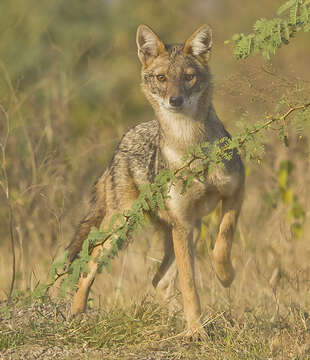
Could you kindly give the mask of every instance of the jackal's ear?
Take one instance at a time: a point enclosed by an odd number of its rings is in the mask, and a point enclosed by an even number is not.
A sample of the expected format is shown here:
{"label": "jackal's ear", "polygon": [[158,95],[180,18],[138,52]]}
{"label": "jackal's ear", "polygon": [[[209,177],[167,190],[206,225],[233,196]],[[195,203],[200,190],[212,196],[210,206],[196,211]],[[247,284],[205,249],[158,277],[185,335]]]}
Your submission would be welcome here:
{"label": "jackal's ear", "polygon": [[156,34],[146,25],[141,24],[137,30],[136,40],[138,49],[138,56],[142,64],[142,65],[146,66],[150,64],[158,55],[165,52],[165,46]]}
{"label": "jackal's ear", "polygon": [[183,51],[184,51],[184,53],[193,55],[199,57],[204,61],[208,61],[210,55],[212,44],[212,32],[211,28],[207,25],[202,25],[199,29],[194,32],[185,43]]}

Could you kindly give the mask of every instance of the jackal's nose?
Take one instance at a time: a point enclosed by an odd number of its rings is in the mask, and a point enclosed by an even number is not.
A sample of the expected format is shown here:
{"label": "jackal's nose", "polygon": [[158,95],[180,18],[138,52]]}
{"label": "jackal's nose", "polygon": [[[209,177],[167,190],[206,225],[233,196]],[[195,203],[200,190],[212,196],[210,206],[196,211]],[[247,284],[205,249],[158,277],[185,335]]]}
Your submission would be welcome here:
{"label": "jackal's nose", "polygon": [[182,106],[182,105],[184,101],[183,96],[179,96],[175,97],[171,96],[169,99],[169,104],[174,107],[178,107]]}

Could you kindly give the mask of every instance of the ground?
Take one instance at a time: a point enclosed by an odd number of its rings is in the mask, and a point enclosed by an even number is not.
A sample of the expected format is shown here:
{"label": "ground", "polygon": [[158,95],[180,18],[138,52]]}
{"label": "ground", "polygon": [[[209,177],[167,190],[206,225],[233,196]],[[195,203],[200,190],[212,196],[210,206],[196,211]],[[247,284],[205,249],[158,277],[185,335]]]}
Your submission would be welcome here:
{"label": "ground", "polygon": [[10,304],[5,302],[1,303],[0,322],[0,359],[131,359],[145,360],[200,359],[310,359],[310,319],[308,313],[296,305],[286,309],[285,317],[272,307],[248,309],[239,315],[232,307],[225,311],[210,309],[204,314],[205,338],[192,339],[184,336],[184,322],[180,313],[169,314],[166,308],[159,304],[151,296],[147,296],[125,308],[115,307],[108,310],[92,309],[79,319],[69,319],[69,303],[63,300],[53,301],[49,299],[39,300],[19,299]]}

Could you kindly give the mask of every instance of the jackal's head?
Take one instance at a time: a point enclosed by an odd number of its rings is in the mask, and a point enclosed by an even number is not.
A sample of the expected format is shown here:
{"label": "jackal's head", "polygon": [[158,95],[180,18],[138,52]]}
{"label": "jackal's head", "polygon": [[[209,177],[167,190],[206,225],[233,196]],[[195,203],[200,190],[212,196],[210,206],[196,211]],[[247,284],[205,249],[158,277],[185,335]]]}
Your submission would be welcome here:
{"label": "jackal's head", "polygon": [[187,41],[183,44],[165,45],[159,38],[147,25],[139,25],[137,32],[137,36],[138,56],[142,64],[142,89],[156,111],[180,112],[193,116],[195,116],[201,106],[207,105],[210,100],[211,90],[211,82],[208,64],[212,43],[212,35],[210,27],[206,25],[201,26],[198,30],[191,35]]}

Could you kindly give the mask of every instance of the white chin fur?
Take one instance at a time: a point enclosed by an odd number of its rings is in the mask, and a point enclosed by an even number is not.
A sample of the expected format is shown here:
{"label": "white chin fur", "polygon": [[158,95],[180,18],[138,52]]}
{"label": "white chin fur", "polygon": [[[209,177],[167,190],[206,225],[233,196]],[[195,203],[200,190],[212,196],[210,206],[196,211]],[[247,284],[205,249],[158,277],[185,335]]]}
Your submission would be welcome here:
{"label": "white chin fur", "polygon": [[184,99],[184,104],[180,107],[174,107],[170,105],[168,101],[166,101],[158,95],[152,94],[153,99],[157,102],[159,111],[162,113],[164,112],[162,111],[169,112],[172,114],[183,114],[183,116],[188,117],[194,117],[197,111],[198,103],[201,94],[199,93],[193,95],[188,99]]}

